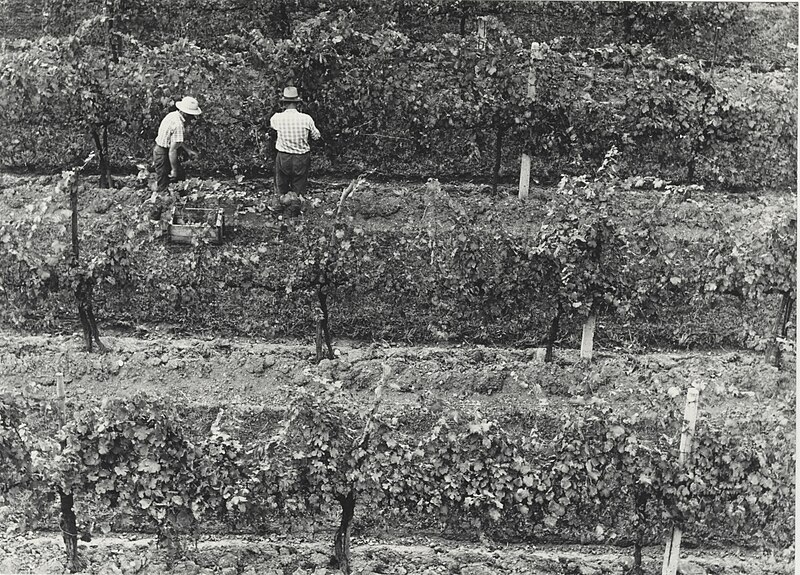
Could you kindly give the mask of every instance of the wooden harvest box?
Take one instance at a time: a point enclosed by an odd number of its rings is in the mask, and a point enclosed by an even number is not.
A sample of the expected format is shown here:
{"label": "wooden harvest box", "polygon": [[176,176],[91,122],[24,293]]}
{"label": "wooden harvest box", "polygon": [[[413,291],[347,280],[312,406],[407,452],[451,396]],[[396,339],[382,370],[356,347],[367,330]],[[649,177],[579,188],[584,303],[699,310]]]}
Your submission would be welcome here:
{"label": "wooden harvest box", "polygon": [[215,244],[222,244],[224,232],[224,212],[222,208],[190,208],[174,206],[172,212],[169,223],[169,237],[171,241],[178,243],[192,243],[195,238],[201,241],[205,240]]}

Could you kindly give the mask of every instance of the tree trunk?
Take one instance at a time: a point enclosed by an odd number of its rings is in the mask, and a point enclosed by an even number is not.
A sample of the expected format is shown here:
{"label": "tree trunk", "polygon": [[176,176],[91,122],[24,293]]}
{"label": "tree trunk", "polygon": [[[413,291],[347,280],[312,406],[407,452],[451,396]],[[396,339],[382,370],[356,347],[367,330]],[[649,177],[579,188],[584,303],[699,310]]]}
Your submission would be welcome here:
{"label": "tree trunk", "polygon": [[93,342],[91,334],[91,328],[85,307],[80,304],[80,295],[76,294],[76,299],[78,302],[78,310],[79,318],[83,332],[85,348],[88,352],[92,352]]}
{"label": "tree trunk", "polygon": [[462,9],[460,16],[459,34],[463,37],[466,33],[466,29],[467,13],[465,9]]}
{"label": "tree trunk", "polygon": [[[581,360],[588,361],[592,361],[594,338],[599,305],[601,300],[596,295],[592,301],[588,316],[583,326],[580,355]],[[601,228],[595,227],[595,244],[590,253],[591,258],[598,266],[602,266],[601,260],[602,250],[602,240],[603,238]]]}
{"label": "tree trunk", "polygon": [[627,572],[631,575],[643,575],[642,566],[642,545],[638,539],[634,544],[634,549],[633,566],[630,571]]}
{"label": "tree trunk", "polygon": [[553,347],[558,334],[561,311],[561,303],[558,301],[556,312],[553,317],[548,333],[547,340],[545,358],[545,362],[553,362]]}
{"label": "tree trunk", "polygon": [[87,352],[93,352],[93,343],[97,343],[97,350],[102,353],[107,351],[107,349],[100,339],[99,332],[93,312],[92,298],[93,290],[93,280],[82,276],[78,281],[75,294],[78,307],[79,317],[83,330]]}
{"label": "tree trunk", "polygon": [[342,508],[342,515],[340,525],[335,534],[334,547],[335,556],[338,562],[339,568],[344,575],[351,575],[350,536],[355,505],[355,496],[352,489],[346,497],[339,497],[338,500]]}
{"label": "tree trunk", "polygon": [[[100,159],[101,163],[101,187],[111,187],[112,182],[111,181],[110,167],[108,149],[108,125],[103,126],[102,148],[103,152]],[[105,186],[103,185],[103,181],[105,181]]]}
{"label": "tree trunk", "polygon": [[78,548],[77,546],[78,538],[76,522],[76,517],[73,508],[74,498],[73,494],[66,494],[59,488],[60,507],[61,513],[60,526],[66,549],[67,561],[67,565],[70,572],[74,573],[79,571],[81,567],[78,557]]}
{"label": "tree trunk", "polygon": [[317,293],[320,312],[320,316],[318,320],[317,335],[317,364],[322,358],[322,340],[323,338],[328,353],[327,358],[332,360],[335,357],[332,345],[331,335],[329,327],[329,313],[327,303],[327,286],[323,285],[318,288]]}
{"label": "tree trunk", "polygon": [[[105,352],[106,348],[99,338],[99,334],[92,307],[93,280],[83,276],[81,272],[75,272],[81,274],[76,280],[75,295],[80,322],[82,327],[87,351],[92,352],[93,342],[97,343],[98,351]],[[74,181],[70,189],[71,230],[72,254],[73,258],[72,263],[73,267],[78,267],[79,256],[78,211],[78,182]]]}
{"label": "tree trunk", "polygon": [[782,356],[781,345],[777,338],[785,338],[787,334],[789,320],[791,317],[793,302],[793,298],[787,293],[781,294],[781,301],[771,336],[766,346],[765,353],[766,361],[770,364],[777,367],[781,365]]}
{"label": "tree trunk", "polygon": [[100,188],[110,188],[110,172],[107,153],[108,149],[108,127],[103,125],[103,130],[102,141],[97,129],[92,129],[92,135],[98,154],[100,178],[99,184]]}
{"label": "tree trunk", "polygon": [[642,551],[644,544],[645,529],[647,524],[646,519],[646,508],[649,497],[647,493],[643,491],[638,491],[635,496],[636,518],[636,539],[634,545],[634,563],[631,572],[634,575],[640,575],[643,573],[642,560]]}
{"label": "tree trunk", "polygon": [[493,168],[493,194],[497,194],[497,189],[499,181],[499,177],[501,166],[502,151],[503,139],[505,128],[502,124],[498,122],[496,131],[494,167]]}

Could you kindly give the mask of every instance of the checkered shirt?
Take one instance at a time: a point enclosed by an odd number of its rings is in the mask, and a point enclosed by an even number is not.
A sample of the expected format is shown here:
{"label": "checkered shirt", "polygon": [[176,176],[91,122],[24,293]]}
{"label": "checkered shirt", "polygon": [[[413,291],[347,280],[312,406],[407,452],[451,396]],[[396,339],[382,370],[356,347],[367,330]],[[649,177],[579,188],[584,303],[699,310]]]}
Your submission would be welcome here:
{"label": "checkered shirt", "polygon": [[176,110],[167,114],[160,124],[158,134],[155,140],[156,144],[168,149],[173,142],[180,143],[184,141],[184,119],[180,112]]}
{"label": "checkered shirt", "polygon": [[310,151],[308,140],[309,136],[315,140],[321,137],[320,133],[316,127],[311,116],[300,112],[293,108],[289,108],[283,112],[274,114],[270,120],[270,127],[277,131],[276,149],[281,152],[296,154],[303,154]]}

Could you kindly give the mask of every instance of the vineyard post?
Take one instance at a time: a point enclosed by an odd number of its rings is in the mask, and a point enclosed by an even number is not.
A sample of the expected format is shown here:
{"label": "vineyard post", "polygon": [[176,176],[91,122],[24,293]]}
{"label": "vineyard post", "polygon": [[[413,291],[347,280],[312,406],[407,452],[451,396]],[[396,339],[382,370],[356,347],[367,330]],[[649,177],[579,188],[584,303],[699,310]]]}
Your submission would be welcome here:
{"label": "vineyard post", "polygon": [[[692,451],[692,443],[696,424],[699,392],[697,388],[692,387],[687,392],[687,397],[682,429],[679,457],[679,463],[683,464],[687,456]],[[666,544],[664,558],[662,566],[662,575],[676,575],[679,560],[682,531],[679,526],[673,526],[671,534]]]}
{"label": "vineyard post", "polygon": [[[540,44],[532,41],[530,51],[530,65],[528,77],[527,98],[529,102],[535,101],[536,95],[536,61],[543,58]],[[531,157],[526,151],[521,158],[521,164],[518,195],[519,199],[524,199],[528,197],[530,181]]]}
{"label": "vineyard post", "polygon": [[[77,572],[80,567],[78,559],[76,517],[73,509],[74,493],[65,493],[60,485],[58,490],[61,514],[60,527],[66,550],[69,572]],[[66,414],[65,385],[63,373],[59,372],[56,375],[56,392],[59,428],[63,428],[65,424]],[[66,442],[62,439],[61,444],[62,450],[66,448]]]}
{"label": "vineyard post", "polygon": [[477,16],[477,50],[484,50],[486,46],[486,28],[487,16]]}
{"label": "vineyard post", "polygon": [[63,427],[65,423],[65,414],[66,406],[65,395],[64,376],[62,372],[56,372],[56,392],[59,423],[59,427]]}
{"label": "vineyard post", "polygon": [[596,324],[596,313],[592,310],[583,325],[581,344],[580,357],[583,360],[591,361],[593,352],[593,342]]}

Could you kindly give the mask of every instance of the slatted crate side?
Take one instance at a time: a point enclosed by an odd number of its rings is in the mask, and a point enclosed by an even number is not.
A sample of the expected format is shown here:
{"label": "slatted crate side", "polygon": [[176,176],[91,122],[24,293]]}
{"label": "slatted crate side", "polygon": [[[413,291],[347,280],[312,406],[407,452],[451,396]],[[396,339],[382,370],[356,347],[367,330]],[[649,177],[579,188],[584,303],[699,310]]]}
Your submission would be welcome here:
{"label": "slatted crate side", "polygon": [[[173,207],[169,228],[169,236],[171,241],[178,243],[192,243],[195,238],[206,239],[212,243],[219,244],[223,241],[224,219],[224,211],[220,208],[184,208],[179,210],[177,207]],[[181,211],[185,212],[206,214],[201,218],[202,222],[192,223],[175,223]],[[210,226],[207,222],[211,213],[215,213],[214,224]]]}

